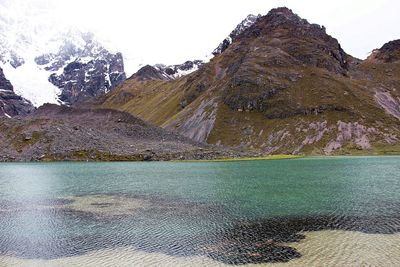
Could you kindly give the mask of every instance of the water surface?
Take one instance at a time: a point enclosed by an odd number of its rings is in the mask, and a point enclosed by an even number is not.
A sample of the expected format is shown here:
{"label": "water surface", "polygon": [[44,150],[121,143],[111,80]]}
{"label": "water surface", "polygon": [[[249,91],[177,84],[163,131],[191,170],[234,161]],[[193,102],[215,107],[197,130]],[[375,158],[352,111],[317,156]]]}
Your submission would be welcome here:
{"label": "water surface", "polygon": [[279,265],[350,266],[371,265],[400,266],[400,157],[339,157],[260,161],[226,162],[197,162],[67,163],[0,163],[0,266],[94,266],[133,265],[160,266],[268,264]]}

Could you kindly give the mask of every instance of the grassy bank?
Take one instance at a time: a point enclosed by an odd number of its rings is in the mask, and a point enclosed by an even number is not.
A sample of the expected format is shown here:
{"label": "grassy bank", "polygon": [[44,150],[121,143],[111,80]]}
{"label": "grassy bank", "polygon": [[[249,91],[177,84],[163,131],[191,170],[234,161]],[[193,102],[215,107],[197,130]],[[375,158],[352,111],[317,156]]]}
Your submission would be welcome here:
{"label": "grassy bank", "polygon": [[288,159],[292,159],[304,157],[303,155],[290,155],[280,154],[278,155],[273,155],[258,157],[254,157],[234,158],[225,158],[208,160],[177,160],[174,162],[222,162],[241,161],[246,161],[265,160],[273,160]]}

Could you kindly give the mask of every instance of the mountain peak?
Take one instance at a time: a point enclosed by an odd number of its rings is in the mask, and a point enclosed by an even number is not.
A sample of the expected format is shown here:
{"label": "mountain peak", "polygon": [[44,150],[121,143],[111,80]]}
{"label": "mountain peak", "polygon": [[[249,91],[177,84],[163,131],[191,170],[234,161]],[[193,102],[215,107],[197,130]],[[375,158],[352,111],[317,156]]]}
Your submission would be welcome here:
{"label": "mountain peak", "polygon": [[260,14],[257,15],[249,14],[243,21],[239,23],[236,27],[229,35],[229,36],[224,39],[212,53],[215,56],[222,53],[224,51],[230,46],[230,44],[234,42],[238,36],[255,23],[261,16]]}
{"label": "mountain peak", "polygon": [[286,7],[280,7],[272,9],[268,12],[267,16],[274,15],[284,15],[289,17],[290,16],[294,16],[299,17],[295,14],[294,14],[292,10]]}
{"label": "mountain peak", "polygon": [[298,26],[305,25],[309,24],[307,20],[302,18],[296,14],[290,9],[286,7],[280,7],[270,10],[268,13],[265,17],[267,19],[272,23],[276,25],[278,25],[281,23],[291,22]]}

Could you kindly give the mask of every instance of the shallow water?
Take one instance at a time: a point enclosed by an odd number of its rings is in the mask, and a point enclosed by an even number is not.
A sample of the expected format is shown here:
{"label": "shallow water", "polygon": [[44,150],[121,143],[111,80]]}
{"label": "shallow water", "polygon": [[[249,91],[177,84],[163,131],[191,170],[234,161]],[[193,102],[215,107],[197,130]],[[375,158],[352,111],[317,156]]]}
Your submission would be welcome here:
{"label": "shallow water", "polygon": [[147,163],[0,163],[0,266],[130,266],[134,265],[157,266],[208,266],[254,264],[281,266],[400,266],[400,157],[333,157],[284,160],[204,163],[153,162]]}

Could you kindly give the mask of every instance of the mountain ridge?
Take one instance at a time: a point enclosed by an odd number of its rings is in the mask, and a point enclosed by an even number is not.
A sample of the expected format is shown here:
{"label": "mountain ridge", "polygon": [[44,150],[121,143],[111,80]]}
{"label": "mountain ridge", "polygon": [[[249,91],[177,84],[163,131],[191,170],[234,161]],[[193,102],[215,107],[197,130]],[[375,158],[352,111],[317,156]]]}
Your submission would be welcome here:
{"label": "mountain ridge", "polygon": [[123,59],[121,53],[109,51],[89,32],[85,32],[72,28],[65,28],[61,33],[52,29],[52,25],[44,25],[34,26],[24,19],[15,22],[7,16],[7,12],[2,11],[0,17],[0,65],[13,85],[15,93],[28,100],[37,107],[45,103],[71,104],[75,102],[107,92],[121,83],[126,77]]}
{"label": "mountain ridge", "polygon": [[375,66],[368,60],[362,61],[347,54],[336,39],[327,34],[325,28],[316,24],[310,24],[287,8],[275,8],[266,15],[259,18],[249,27],[238,35],[235,40],[222,53],[217,55],[195,72],[173,81],[127,81],[115,91],[107,95],[100,106],[127,111],[144,119],[198,141],[224,146],[237,146],[247,148],[256,148],[268,154],[275,153],[337,154],[356,153],[391,153],[390,151],[399,151],[399,125],[397,115],[400,105],[398,91],[392,89],[399,88],[396,73],[399,73],[399,66],[394,63],[389,63],[391,76],[379,73],[382,66]]}

